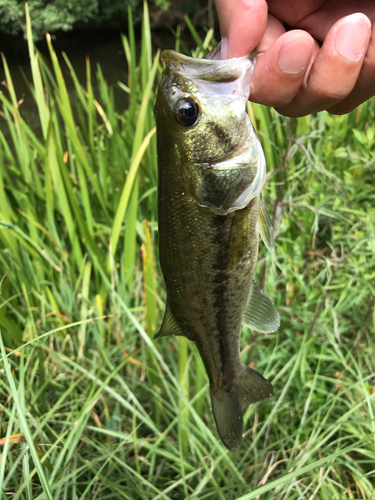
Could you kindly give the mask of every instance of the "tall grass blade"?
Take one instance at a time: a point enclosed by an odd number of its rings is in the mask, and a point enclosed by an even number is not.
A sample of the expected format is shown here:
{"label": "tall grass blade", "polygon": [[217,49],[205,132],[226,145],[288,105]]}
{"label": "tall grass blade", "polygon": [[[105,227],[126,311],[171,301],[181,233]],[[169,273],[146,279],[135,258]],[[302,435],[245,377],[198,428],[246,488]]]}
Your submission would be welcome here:
{"label": "tall grass blade", "polygon": [[[64,72],[49,38],[50,63],[41,57],[31,38],[30,15],[26,15],[31,80],[26,98],[18,96],[10,65],[4,60],[6,82],[0,95],[0,365],[0,489],[2,498],[27,499],[116,498],[221,500],[250,498],[290,500],[335,499],[343,495],[371,499],[374,491],[374,357],[375,301],[374,268],[375,214],[373,205],[375,148],[374,101],[369,101],[349,115],[336,116],[323,112],[300,119],[285,118],[274,110],[251,104],[247,105],[267,156],[267,178],[262,195],[273,218],[275,250],[271,255],[261,243],[254,279],[273,300],[282,318],[279,332],[265,336],[243,328],[241,339],[241,360],[263,374],[274,386],[274,398],[250,406],[245,414],[243,442],[235,453],[228,452],[218,439],[210,405],[207,376],[196,346],[182,337],[151,340],[167,298],[158,260],[156,135],[153,108],[157,83],[161,70],[158,52],[153,49],[147,6],[140,38],[130,9],[128,35],[122,39],[129,74],[114,89],[107,81],[105,72],[85,61],[86,81],[81,83],[78,70],[64,54]],[[189,25],[198,47],[191,52],[178,30],[176,42],[185,53],[204,55],[214,43],[213,30],[200,33],[193,22]],[[35,101],[36,131],[25,110],[28,98]],[[116,92],[125,92],[127,103],[123,112],[116,105]]]}
{"label": "tall grass blade", "polygon": [[1,331],[0,334],[0,347],[3,365],[10,388],[21,424],[21,429],[25,437],[28,444],[30,453],[44,492],[48,500],[53,500],[53,495],[47,480],[43,466],[40,460],[32,438],[32,436],[24,414],[14,379],[12,375],[6,355],[4,344],[1,337]]}

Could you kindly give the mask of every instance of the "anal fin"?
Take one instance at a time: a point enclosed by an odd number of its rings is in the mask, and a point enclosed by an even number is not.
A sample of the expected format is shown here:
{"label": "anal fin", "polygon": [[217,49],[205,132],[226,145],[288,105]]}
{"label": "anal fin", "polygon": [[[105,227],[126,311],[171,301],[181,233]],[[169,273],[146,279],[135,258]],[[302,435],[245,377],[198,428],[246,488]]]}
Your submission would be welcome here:
{"label": "anal fin", "polygon": [[279,314],[274,305],[271,299],[268,298],[259,288],[252,284],[250,289],[250,293],[246,309],[244,314],[243,323],[250,328],[263,333],[269,333],[274,332],[280,327],[280,319]]}
{"label": "anal fin", "polygon": [[154,335],[154,340],[161,337],[172,336],[184,336],[190,340],[190,338],[182,330],[180,326],[173,315],[167,302],[166,310],[164,316],[162,324],[159,331]]}

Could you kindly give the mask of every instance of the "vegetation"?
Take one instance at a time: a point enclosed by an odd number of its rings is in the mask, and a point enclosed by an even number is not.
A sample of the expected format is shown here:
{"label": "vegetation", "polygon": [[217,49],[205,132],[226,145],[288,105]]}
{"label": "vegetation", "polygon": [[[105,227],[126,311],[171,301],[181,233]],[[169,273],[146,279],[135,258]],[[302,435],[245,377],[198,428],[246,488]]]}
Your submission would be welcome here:
{"label": "vegetation", "polygon": [[[70,67],[77,94],[73,108],[50,40],[50,63],[35,53],[28,21],[28,39],[32,72],[31,97],[16,97],[5,59],[6,87],[1,95],[0,184],[0,499],[71,499],[257,499],[372,499],[375,482],[374,358],[375,248],[374,100],[366,103],[349,115],[335,117],[325,112],[298,119],[283,118],[273,110],[255,104],[248,107],[264,146],[269,172],[263,196],[273,217],[277,245],[272,256],[261,246],[256,279],[279,308],[282,322],[279,332],[266,336],[243,329],[242,361],[256,366],[275,386],[274,398],[251,406],[246,413],[243,446],[231,454],[218,441],[210,406],[207,378],[194,346],[183,338],[152,340],[164,309],[165,293],[158,264],[157,233],[157,174],[153,106],[155,89],[161,70],[158,53],[152,54],[147,8],[144,14],[141,49],[137,54],[131,15],[128,36],[122,39],[129,68],[128,82],[118,84],[130,99],[125,114],[117,114],[112,91],[98,67],[99,95],[93,95],[91,65],[87,60],[87,83],[82,87]],[[37,135],[22,118],[22,99],[32,99],[36,101],[42,131]],[[202,43],[191,25],[198,47],[194,55],[201,55],[212,45],[212,30]]]}
{"label": "vegetation", "polygon": [[[139,0],[111,0],[110,2],[103,0],[29,0],[30,15],[33,23],[33,35],[35,39],[39,39],[44,38],[45,34],[54,32],[59,30],[66,31],[71,31],[76,23],[86,24],[90,23],[95,26],[103,25],[113,18],[126,20],[127,7],[131,7],[139,11],[143,3]],[[1,33],[16,35],[22,33],[26,34],[25,3],[18,0],[0,0],[0,27]],[[170,5],[170,0],[151,0],[155,6],[165,9]]]}

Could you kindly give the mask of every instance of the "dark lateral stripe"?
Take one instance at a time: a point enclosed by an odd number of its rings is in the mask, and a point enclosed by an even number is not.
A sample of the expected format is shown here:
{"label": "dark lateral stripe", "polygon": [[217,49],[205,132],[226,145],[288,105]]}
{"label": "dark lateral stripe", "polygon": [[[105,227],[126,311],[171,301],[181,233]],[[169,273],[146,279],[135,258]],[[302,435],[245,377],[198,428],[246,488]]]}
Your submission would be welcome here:
{"label": "dark lateral stripe", "polygon": [[213,281],[215,285],[213,292],[215,300],[214,305],[216,312],[216,323],[217,333],[215,339],[218,345],[220,368],[224,387],[230,382],[228,375],[228,364],[229,354],[227,351],[226,336],[228,335],[227,328],[225,293],[228,280],[229,248],[224,243],[228,238],[228,224],[229,220],[224,216],[216,216],[212,222],[214,238],[212,243],[217,247],[216,261],[213,267],[213,272],[215,276]]}

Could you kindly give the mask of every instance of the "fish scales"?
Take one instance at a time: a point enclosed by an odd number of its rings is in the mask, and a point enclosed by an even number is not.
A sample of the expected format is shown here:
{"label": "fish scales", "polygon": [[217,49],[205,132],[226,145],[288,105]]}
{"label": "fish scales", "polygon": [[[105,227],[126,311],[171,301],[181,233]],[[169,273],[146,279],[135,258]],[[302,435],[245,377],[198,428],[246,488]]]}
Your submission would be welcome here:
{"label": "fish scales", "polygon": [[[252,68],[249,58],[243,61],[244,68],[237,64],[223,72],[223,66],[212,61],[197,60],[169,51],[163,54],[167,65],[160,85],[155,108],[159,175],[159,234],[160,262],[167,290],[167,308],[160,331],[156,336],[183,335],[196,344],[208,375],[214,416],[221,439],[228,449],[234,450],[241,440],[243,423],[242,414],[248,404],[269,397],[272,393],[272,385],[258,373],[243,364],[240,358],[240,343],[241,325],[252,295],[251,283],[258,255],[260,194],[264,179],[264,157],[245,110],[246,99]],[[260,298],[264,307],[269,307],[260,292],[255,292],[253,304]],[[224,83],[230,93],[229,99],[218,87]],[[215,105],[212,99],[217,95],[222,105]],[[196,74],[201,75],[201,81],[197,81]],[[207,82],[214,87],[210,91]]]}
{"label": "fish scales", "polygon": [[[256,262],[258,239],[258,232],[256,227],[258,215],[258,200],[254,199],[244,211],[248,220],[246,225],[245,238],[240,233],[243,226],[235,222],[240,218],[244,218],[244,214],[235,211],[227,217],[217,215],[209,209],[201,207],[183,191],[183,186],[172,178],[159,204],[160,260],[168,292],[168,305],[185,336],[195,341],[199,349],[211,383],[218,387],[221,382],[221,374],[234,373],[239,361],[239,331],[249,292],[249,285]],[[212,351],[212,346],[220,346],[216,353]],[[159,176],[161,184],[164,176]],[[231,379],[226,377],[229,386]]]}

